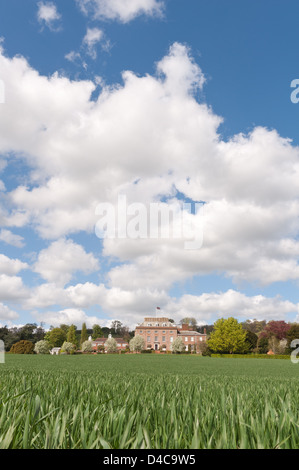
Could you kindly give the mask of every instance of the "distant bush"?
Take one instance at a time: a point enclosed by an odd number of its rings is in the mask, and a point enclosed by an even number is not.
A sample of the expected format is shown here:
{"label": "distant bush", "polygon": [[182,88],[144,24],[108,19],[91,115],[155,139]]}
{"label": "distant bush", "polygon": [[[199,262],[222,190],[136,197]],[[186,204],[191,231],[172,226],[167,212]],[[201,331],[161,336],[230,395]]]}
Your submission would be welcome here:
{"label": "distant bush", "polygon": [[16,354],[33,354],[34,352],[34,344],[30,341],[25,340],[21,340],[13,345],[10,350],[11,353]]}
{"label": "distant bush", "polygon": [[50,345],[48,341],[44,340],[41,340],[36,343],[34,348],[34,352],[38,354],[49,354],[50,352]]}
{"label": "distant bush", "polygon": [[152,352],[152,350],[150,349],[145,349],[140,352],[143,354],[151,354]]}

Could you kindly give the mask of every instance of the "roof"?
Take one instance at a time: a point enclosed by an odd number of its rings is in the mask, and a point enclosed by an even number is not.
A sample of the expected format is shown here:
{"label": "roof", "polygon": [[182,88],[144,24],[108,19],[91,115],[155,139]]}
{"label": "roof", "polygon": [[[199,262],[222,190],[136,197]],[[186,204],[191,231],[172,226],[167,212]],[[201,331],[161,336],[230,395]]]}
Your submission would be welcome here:
{"label": "roof", "polygon": [[185,330],[178,330],[178,334],[184,335],[197,336],[206,336],[206,334],[203,334],[195,331]]}

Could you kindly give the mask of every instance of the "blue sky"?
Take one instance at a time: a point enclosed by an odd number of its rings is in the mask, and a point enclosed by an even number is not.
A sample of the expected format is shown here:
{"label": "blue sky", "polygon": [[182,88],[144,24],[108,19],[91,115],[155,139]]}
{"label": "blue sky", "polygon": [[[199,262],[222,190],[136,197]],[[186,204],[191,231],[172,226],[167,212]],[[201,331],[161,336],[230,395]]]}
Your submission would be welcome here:
{"label": "blue sky", "polygon": [[[291,80],[298,78],[298,2],[290,0],[287,5],[281,0],[187,0],[127,0],[123,2],[102,0],[37,1],[1,0],[0,5],[0,79],[5,87],[5,101],[0,106],[0,324],[43,323],[47,326],[64,323],[108,325],[111,320],[118,319],[132,327],[160,306],[163,313],[179,321],[183,316],[193,316],[201,323],[211,323],[220,317],[296,320],[298,313],[298,208],[298,147],[299,105],[291,102]],[[97,204],[107,203],[116,208],[119,194],[126,194],[129,203],[147,206],[155,202],[206,201],[202,248],[187,251],[182,240],[125,239],[100,240],[95,234]]]}

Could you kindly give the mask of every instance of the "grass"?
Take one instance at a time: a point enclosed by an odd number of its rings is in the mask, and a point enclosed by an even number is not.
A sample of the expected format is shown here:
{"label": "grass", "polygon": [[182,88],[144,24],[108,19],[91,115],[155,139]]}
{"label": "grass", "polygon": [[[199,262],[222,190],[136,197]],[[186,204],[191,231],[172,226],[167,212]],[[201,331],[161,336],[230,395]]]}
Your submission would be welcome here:
{"label": "grass", "polygon": [[163,355],[33,356],[6,355],[6,364],[0,365],[0,448],[29,449],[211,449],[299,448],[299,400],[298,396],[299,366],[285,360],[270,361],[266,359],[252,360]]}

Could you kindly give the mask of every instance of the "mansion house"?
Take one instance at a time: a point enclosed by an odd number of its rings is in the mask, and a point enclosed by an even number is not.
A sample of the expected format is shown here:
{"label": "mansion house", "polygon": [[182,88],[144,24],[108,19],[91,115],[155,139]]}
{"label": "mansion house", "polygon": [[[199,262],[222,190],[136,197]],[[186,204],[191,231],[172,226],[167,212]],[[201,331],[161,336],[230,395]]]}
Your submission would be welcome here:
{"label": "mansion house", "polygon": [[194,351],[198,352],[200,344],[206,341],[207,337],[205,329],[203,334],[194,331],[188,324],[183,324],[179,327],[173,323],[167,318],[148,317],[144,318],[144,322],[138,325],[135,330],[135,335],[139,335],[143,337],[145,342],[145,349],[152,349],[156,351],[171,351],[171,345],[175,338],[181,337],[185,346],[186,351]]}

